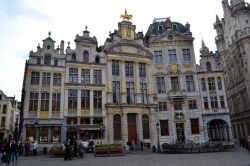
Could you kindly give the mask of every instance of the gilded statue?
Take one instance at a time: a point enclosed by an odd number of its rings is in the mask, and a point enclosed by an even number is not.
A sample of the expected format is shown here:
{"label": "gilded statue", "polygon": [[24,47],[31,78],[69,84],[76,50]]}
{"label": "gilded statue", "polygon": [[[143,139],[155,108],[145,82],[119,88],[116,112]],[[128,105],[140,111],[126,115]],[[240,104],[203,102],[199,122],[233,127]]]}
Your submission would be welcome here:
{"label": "gilded statue", "polygon": [[131,20],[133,16],[128,14],[125,8],[125,14],[121,14],[121,19],[122,17],[124,21],[130,21]]}

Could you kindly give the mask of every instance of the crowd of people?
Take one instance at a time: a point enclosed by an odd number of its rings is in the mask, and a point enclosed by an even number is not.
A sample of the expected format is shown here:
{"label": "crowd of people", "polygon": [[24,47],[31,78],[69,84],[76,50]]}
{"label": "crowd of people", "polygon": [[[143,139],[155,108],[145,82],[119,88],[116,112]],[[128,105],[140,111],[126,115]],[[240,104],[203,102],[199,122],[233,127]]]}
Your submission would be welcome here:
{"label": "crowd of people", "polygon": [[20,146],[22,146],[19,142],[18,144],[15,140],[11,140],[9,141],[5,140],[3,141],[4,142],[0,141],[0,154],[1,162],[7,164],[5,165],[9,165],[11,161],[12,163],[17,162],[17,157],[19,153],[20,156],[19,150],[21,149]]}

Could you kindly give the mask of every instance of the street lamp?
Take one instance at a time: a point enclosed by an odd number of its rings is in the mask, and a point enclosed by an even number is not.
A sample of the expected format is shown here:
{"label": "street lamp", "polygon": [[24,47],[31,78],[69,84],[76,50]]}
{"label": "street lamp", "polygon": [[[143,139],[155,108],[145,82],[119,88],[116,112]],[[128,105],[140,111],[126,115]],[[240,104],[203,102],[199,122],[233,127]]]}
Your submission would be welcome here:
{"label": "street lamp", "polygon": [[35,131],[35,135],[34,140],[38,138],[38,119],[35,119],[34,126]]}
{"label": "street lamp", "polygon": [[103,134],[103,130],[105,126],[104,126],[102,122],[101,121],[100,125],[101,139],[100,144],[102,144]]}
{"label": "street lamp", "polygon": [[160,133],[159,129],[160,125],[158,121],[156,124],[157,134],[157,148],[158,152],[161,152],[160,142],[159,137],[159,131]]}

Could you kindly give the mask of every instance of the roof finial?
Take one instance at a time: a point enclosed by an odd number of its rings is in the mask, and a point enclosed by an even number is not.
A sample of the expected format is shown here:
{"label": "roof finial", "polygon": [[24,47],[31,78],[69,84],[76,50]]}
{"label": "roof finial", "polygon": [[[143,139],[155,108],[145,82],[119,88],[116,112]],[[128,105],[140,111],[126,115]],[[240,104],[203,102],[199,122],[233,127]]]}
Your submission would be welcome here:
{"label": "roof finial", "polygon": [[130,21],[131,20],[133,16],[130,14],[128,14],[126,9],[125,8],[125,13],[123,15],[122,13],[120,17],[123,18],[123,21]]}
{"label": "roof finial", "polygon": [[70,46],[70,42],[68,40],[67,44],[68,42],[68,46]]}
{"label": "roof finial", "polygon": [[49,38],[51,35],[51,31],[48,32]]}
{"label": "roof finial", "polygon": [[88,27],[86,24],[85,29],[87,32]]}

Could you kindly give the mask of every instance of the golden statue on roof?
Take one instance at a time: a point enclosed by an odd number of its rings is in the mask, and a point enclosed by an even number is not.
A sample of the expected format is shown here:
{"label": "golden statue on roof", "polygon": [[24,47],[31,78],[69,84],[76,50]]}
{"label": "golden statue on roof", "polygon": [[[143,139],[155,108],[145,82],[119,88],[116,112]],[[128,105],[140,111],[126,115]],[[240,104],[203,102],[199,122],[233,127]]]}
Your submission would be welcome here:
{"label": "golden statue on roof", "polygon": [[125,8],[125,13],[123,14],[121,14],[121,18],[123,18],[123,21],[130,21],[131,20],[133,16],[130,14],[131,15],[127,14],[127,10]]}

